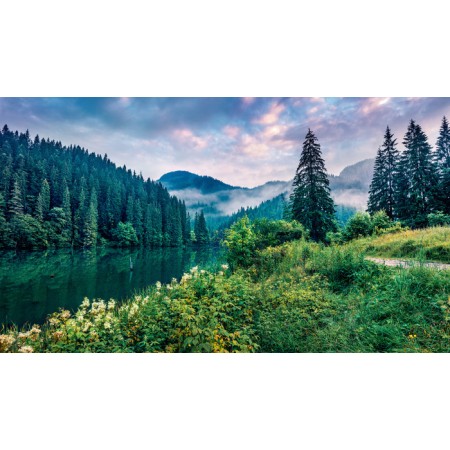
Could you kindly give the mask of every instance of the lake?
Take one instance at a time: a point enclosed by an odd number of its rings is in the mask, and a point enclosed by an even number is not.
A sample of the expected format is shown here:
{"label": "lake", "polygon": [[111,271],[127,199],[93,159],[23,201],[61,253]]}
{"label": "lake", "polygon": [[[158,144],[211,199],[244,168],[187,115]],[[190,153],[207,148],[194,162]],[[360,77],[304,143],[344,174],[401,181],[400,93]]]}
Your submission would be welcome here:
{"label": "lake", "polygon": [[[0,252],[0,325],[13,323],[19,326],[29,323],[42,324],[47,315],[63,308],[73,311],[77,309],[84,297],[122,300],[127,298],[135,292],[157,282],[168,283],[173,277],[178,279],[192,267],[198,265],[204,268],[224,262],[223,252],[216,248],[196,249],[130,249],[97,248],[93,250],[79,250],[63,249],[31,252],[27,251]],[[133,264],[133,271],[130,271],[130,256]]]}

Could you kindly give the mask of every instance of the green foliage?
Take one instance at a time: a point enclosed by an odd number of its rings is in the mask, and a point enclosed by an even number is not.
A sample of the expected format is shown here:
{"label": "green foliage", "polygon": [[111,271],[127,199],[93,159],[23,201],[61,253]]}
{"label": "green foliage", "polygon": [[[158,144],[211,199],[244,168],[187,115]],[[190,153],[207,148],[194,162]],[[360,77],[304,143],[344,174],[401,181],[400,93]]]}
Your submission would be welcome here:
{"label": "green foliage", "polygon": [[327,232],[336,230],[335,219],[335,212],[334,203],[330,194],[329,181],[321,154],[320,146],[314,133],[308,130],[303,146],[299,164],[293,181],[294,189],[290,197],[291,214],[291,218],[303,224],[309,231],[311,238],[316,241],[321,241],[325,240]]}
{"label": "green foliage", "polygon": [[348,220],[346,227],[343,234],[345,239],[349,240],[370,235],[373,230],[373,226],[371,218],[369,214],[364,212],[358,212]]}
{"label": "green foliage", "polygon": [[439,211],[437,212],[428,214],[427,218],[428,222],[428,225],[432,227],[435,226],[441,226],[450,225],[450,215],[448,214],[444,214],[443,212]]}
{"label": "green foliage", "polygon": [[396,217],[409,226],[416,227],[423,227],[427,225],[427,215],[432,212],[435,207],[435,199],[436,187],[438,182],[437,173],[437,168],[433,160],[432,149],[428,142],[427,137],[419,125],[411,120],[403,142],[405,150],[401,156],[397,171],[396,184],[396,206],[394,209]]}
{"label": "green foliage", "polygon": [[134,246],[138,244],[138,240],[135,229],[134,229],[132,224],[128,222],[125,223],[119,222],[118,226],[113,232],[113,238],[116,245],[122,247],[127,247]]}
{"label": "green foliage", "polygon": [[200,246],[209,244],[209,234],[206,223],[203,211],[201,211],[200,214],[195,213],[194,225],[195,243]]}
{"label": "green foliage", "polygon": [[47,233],[40,222],[29,214],[23,214],[14,216],[10,223],[12,231],[12,238],[17,248],[26,249],[36,249],[48,247]]}
{"label": "green foliage", "polygon": [[424,259],[450,263],[450,227],[446,226],[425,229],[421,230],[411,230],[403,228],[397,230],[393,227],[387,229],[380,235],[352,241],[349,245],[359,252],[363,252],[368,255],[392,258],[405,258]]}
{"label": "green foliage", "polygon": [[394,216],[395,190],[395,180],[397,175],[396,171],[398,166],[399,154],[396,148],[396,139],[393,139],[393,135],[388,126],[384,136],[383,146],[379,148],[375,162],[372,182],[369,190],[368,209],[369,214],[373,214],[379,211],[384,211],[391,220]]}
{"label": "green foliage", "polygon": [[[354,240],[352,245],[326,247],[301,239],[281,246],[258,250],[259,257],[252,266],[232,272],[225,266],[215,273],[194,268],[180,279],[164,286],[159,283],[124,303],[85,300],[74,314],[64,310],[51,315],[43,326],[4,329],[0,337],[0,352],[331,352],[449,352],[450,314],[449,293],[450,271],[430,269],[419,265],[410,269],[385,267],[365,260]],[[426,231],[436,240],[437,228]],[[394,239],[393,234],[375,239]],[[243,219],[241,228],[250,224]]]}
{"label": "green foliage", "polygon": [[[23,230],[14,233],[15,218],[25,215],[34,216],[48,235],[48,245],[56,246],[94,247],[99,243],[111,240],[113,231],[117,228],[119,222],[129,221],[135,229],[139,244],[153,247],[168,246],[180,246],[190,242],[190,233],[186,232],[187,214],[184,203],[171,195],[162,185],[143,178],[125,167],[117,167],[105,156],[96,155],[78,146],[65,147],[59,142],[36,138],[32,142],[27,133],[11,132],[6,125],[0,133],[0,192],[4,203],[3,210],[4,222],[0,217],[0,228],[12,231],[0,238],[0,247],[14,248],[29,244],[31,248],[36,248],[35,242],[43,242],[39,227],[34,228],[38,235],[23,239]],[[17,244],[12,237],[21,234],[21,242]],[[55,208],[62,208],[65,218]],[[62,237],[56,233],[63,232]]]}
{"label": "green foliage", "polygon": [[248,267],[252,264],[257,248],[257,237],[251,223],[246,215],[242,219],[232,225],[225,233],[225,238],[223,242],[228,249],[227,258],[228,262],[233,270],[238,267]]}

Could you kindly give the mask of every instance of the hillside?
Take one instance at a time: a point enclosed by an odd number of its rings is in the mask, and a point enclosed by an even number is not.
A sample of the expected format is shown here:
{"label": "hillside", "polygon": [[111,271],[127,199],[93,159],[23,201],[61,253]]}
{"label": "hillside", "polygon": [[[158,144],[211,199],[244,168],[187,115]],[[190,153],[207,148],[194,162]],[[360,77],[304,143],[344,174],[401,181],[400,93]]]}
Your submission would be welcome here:
{"label": "hillside", "polygon": [[372,256],[391,258],[403,258],[450,263],[450,227],[446,226],[414,230],[406,230],[396,233],[359,239],[348,244],[359,251]]}
{"label": "hillside", "polygon": [[106,156],[97,155],[77,145],[65,146],[60,142],[36,136],[33,141],[27,133],[13,132],[5,125],[0,133],[0,248],[92,247],[109,242],[119,245],[131,245],[142,244],[152,247],[183,245],[191,238],[185,205],[162,186],[133,172],[125,166],[118,167]]}
{"label": "hillside", "polygon": [[[165,174],[159,180],[172,194],[184,200],[188,209],[193,213],[203,210],[208,220],[208,224],[214,229],[226,223],[231,223],[229,218],[241,216],[243,210],[253,217],[265,217],[271,219],[281,218],[279,206],[272,208],[279,200],[280,196],[287,197],[292,188],[292,180],[286,181],[270,181],[254,188],[244,188],[230,185],[209,176],[201,176],[185,171],[178,171]],[[374,159],[366,159],[343,169],[339,176],[329,175],[331,192],[333,198],[338,206],[337,217],[340,224],[344,224],[349,216],[357,210],[365,210],[368,196],[368,190],[372,178]],[[277,213],[269,212],[265,215],[269,208],[279,211]]]}

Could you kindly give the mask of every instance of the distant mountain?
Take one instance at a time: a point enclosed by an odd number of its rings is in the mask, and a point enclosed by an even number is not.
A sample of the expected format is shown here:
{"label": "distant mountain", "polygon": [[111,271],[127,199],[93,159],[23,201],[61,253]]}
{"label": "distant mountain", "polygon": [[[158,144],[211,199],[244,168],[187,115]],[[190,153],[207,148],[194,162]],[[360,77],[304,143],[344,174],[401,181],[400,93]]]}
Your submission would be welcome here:
{"label": "distant mountain", "polygon": [[162,176],[159,181],[169,190],[176,191],[188,189],[196,189],[204,194],[209,194],[227,190],[246,189],[238,187],[232,186],[209,176],[200,176],[187,171],[173,171]]}
{"label": "distant mountain", "polygon": [[345,167],[338,176],[329,175],[332,196],[336,204],[354,207],[360,210],[365,210],[367,205],[369,187],[372,179],[375,159],[366,159],[355,164]]}
{"label": "distant mountain", "polygon": [[[270,181],[254,188],[245,188],[230,185],[209,176],[203,176],[184,171],[175,171],[163,175],[159,180],[169,191],[173,195],[184,200],[188,209],[193,213],[204,209],[209,224],[214,228],[229,220],[228,216],[239,213],[248,208],[250,213],[258,216],[269,207],[279,212],[280,197],[273,203],[264,204],[262,210],[256,210],[259,205],[282,195],[286,196],[292,191],[292,180],[286,181]],[[337,205],[350,208],[344,211],[362,210],[366,208],[369,187],[373,173],[374,159],[366,159],[355,164],[345,167],[338,176],[329,175],[331,193]]]}

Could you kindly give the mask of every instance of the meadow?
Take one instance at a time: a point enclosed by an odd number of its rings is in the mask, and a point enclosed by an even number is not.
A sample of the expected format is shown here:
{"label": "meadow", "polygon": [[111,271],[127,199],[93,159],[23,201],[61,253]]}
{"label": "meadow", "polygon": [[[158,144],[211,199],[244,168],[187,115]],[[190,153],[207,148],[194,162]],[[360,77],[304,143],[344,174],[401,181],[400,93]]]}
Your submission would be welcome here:
{"label": "meadow", "polygon": [[[379,265],[365,259],[366,254],[415,257],[417,252],[430,251],[429,255],[447,254],[441,249],[448,248],[449,228],[402,232],[358,240],[348,244],[327,246],[302,239],[260,249],[253,245],[248,249],[246,263],[237,264],[231,251],[229,264],[210,271],[195,267],[180,279],[166,284],[156,283],[124,302],[85,299],[77,312],[62,310],[51,315],[42,326],[4,329],[0,337],[0,351],[5,352],[395,352],[448,352],[450,348],[450,271],[430,269],[420,264],[411,268],[396,268]],[[414,241],[414,252],[404,250],[407,241]]]}

